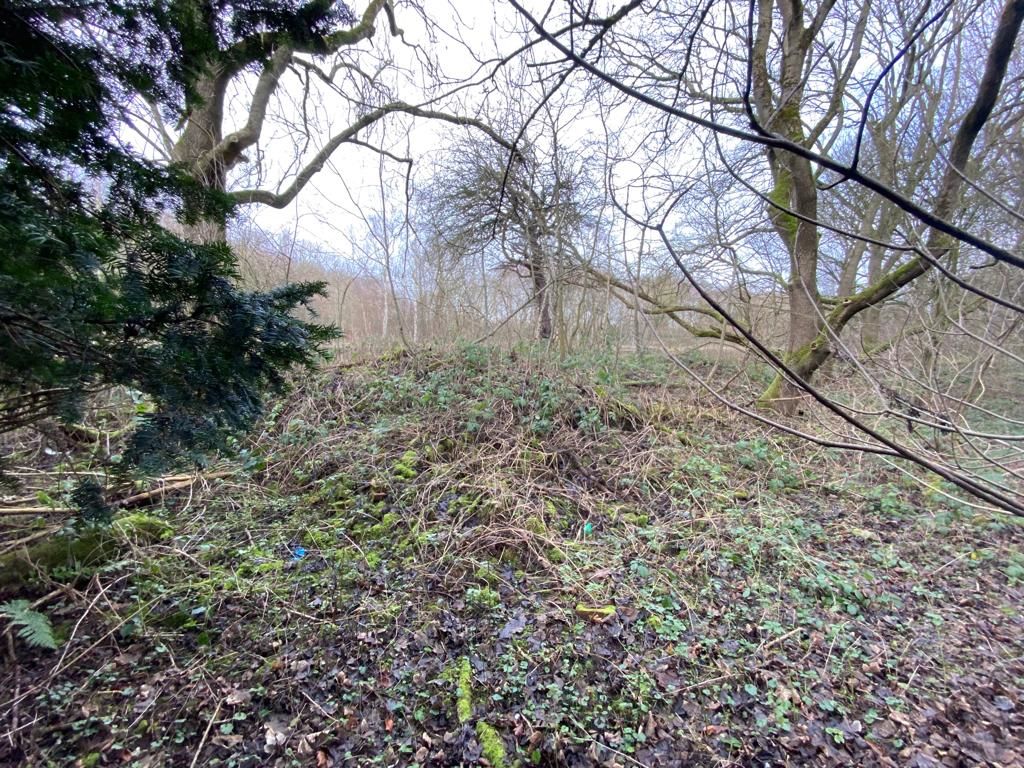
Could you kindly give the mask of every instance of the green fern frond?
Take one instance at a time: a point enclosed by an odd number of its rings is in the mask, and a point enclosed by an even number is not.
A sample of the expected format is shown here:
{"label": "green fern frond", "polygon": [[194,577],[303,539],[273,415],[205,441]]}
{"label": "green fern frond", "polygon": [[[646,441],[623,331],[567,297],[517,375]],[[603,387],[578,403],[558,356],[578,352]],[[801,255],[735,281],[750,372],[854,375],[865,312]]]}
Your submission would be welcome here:
{"label": "green fern frond", "polygon": [[31,646],[52,649],[56,649],[58,645],[50,620],[47,616],[33,609],[28,600],[18,599],[0,605],[0,615],[8,619],[13,627],[18,627],[18,636]]}

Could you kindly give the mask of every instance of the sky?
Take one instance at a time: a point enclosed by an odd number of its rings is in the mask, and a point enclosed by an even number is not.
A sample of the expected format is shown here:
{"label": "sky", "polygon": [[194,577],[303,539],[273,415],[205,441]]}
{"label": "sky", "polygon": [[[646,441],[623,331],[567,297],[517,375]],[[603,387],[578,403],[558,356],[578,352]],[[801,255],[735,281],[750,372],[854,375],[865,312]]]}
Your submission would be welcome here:
{"label": "sky", "polygon": [[[429,32],[418,16],[400,7],[398,21],[405,34],[404,43],[389,36],[382,21],[373,40],[361,46],[358,62],[363,69],[377,68],[381,82],[392,92],[387,97],[419,105],[440,91],[457,90],[453,96],[441,98],[434,108],[459,114],[472,114],[480,110],[482,95],[478,86],[464,89],[430,87],[438,72],[427,72],[422,60],[429,58],[443,77],[454,84],[476,74],[477,81],[484,79],[474,55],[491,58],[508,52],[517,40],[501,31],[515,21],[504,4],[464,0],[430,3],[431,21],[437,26]],[[341,145],[328,164],[286,208],[279,210],[264,206],[248,206],[246,223],[269,232],[285,231],[343,253],[353,247],[346,240],[362,238],[366,228],[365,218],[382,210],[381,181],[383,174],[390,213],[401,215],[408,166],[359,145]],[[448,138],[467,129],[394,114],[359,136],[397,156],[414,159],[412,177],[414,188],[429,178],[432,161],[446,148]],[[261,141],[262,188],[273,188],[296,173],[294,125],[303,107],[304,84],[294,74],[284,80]],[[337,130],[347,126],[355,113],[336,92],[320,87],[305,100],[314,130],[303,157],[308,158]],[[239,79],[229,104],[235,123],[242,124],[252,85],[252,77]],[[248,188],[253,166],[240,169],[233,181],[236,188]],[[357,60],[346,51],[343,55],[347,60]],[[356,4],[354,11],[361,13],[364,6]],[[352,93],[352,83],[341,86]],[[330,60],[320,64],[330,68]]]}

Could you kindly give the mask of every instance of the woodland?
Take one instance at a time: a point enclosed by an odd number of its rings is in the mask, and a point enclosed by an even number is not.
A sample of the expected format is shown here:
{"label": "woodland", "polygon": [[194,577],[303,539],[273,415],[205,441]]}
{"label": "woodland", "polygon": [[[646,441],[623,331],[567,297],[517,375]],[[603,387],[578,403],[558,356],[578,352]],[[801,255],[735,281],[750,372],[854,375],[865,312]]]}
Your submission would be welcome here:
{"label": "woodland", "polygon": [[1024,0],[151,0],[6,0],[0,21],[0,766],[165,766],[608,766],[1022,766],[1024,749]]}

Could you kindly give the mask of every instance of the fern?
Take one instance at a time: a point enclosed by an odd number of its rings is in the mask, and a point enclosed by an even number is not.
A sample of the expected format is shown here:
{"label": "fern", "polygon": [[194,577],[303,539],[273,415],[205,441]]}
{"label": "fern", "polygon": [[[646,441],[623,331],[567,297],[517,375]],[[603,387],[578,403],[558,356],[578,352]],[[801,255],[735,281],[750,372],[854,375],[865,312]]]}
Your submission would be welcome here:
{"label": "fern", "polygon": [[28,600],[20,599],[11,601],[0,605],[0,614],[8,619],[13,627],[19,627],[18,636],[31,646],[52,649],[56,649],[58,645],[50,620],[47,616],[33,609]]}

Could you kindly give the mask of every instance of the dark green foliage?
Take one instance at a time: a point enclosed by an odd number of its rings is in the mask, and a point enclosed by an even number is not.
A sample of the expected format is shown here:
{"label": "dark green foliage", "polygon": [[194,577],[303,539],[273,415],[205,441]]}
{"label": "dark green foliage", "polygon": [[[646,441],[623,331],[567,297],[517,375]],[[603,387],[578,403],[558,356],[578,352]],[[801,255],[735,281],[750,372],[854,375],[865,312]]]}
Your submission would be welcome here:
{"label": "dark green foliage", "polygon": [[[247,293],[237,288],[234,257],[226,244],[195,244],[172,233],[160,223],[175,216],[183,226],[230,215],[228,199],[186,178],[142,160],[123,147],[116,134],[117,103],[138,90],[173,112],[185,64],[173,54],[181,29],[167,25],[169,17],[186,6],[113,2],[102,6],[46,6],[19,0],[0,9],[0,433],[52,416],[75,420],[87,394],[117,384],[149,395],[155,406],[131,441],[126,457],[130,466],[163,465],[184,455],[194,459],[219,446],[227,433],[247,427],[261,411],[263,391],[280,388],[289,366],[310,363],[333,331],[293,316],[323,286],[303,283],[264,293]],[[236,23],[259,26],[259,20],[241,15]],[[265,12],[285,11],[270,3]]]}
{"label": "dark green foliage", "polygon": [[79,482],[72,492],[71,499],[83,520],[90,522],[107,522],[111,518],[112,510],[103,497],[103,487],[93,479],[86,479]]}

